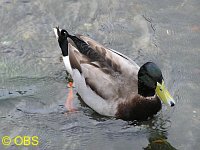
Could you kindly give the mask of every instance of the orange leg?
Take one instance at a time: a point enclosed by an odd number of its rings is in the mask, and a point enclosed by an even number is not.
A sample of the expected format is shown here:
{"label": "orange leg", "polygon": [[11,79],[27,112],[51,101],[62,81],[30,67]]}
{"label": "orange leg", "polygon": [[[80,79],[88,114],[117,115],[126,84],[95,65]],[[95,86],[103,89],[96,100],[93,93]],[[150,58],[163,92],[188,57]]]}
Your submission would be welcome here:
{"label": "orange leg", "polygon": [[67,88],[68,87],[69,88],[73,88],[73,84],[74,86],[73,82],[68,82]]}
{"label": "orange leg", "polygon": [[69,85],[69,91],[65,104],[65,106],[69,112],[73,112],[77,110],[73,107],[73,86],[72,88],[73,84],[72,82],[69,82],[68,87]]}

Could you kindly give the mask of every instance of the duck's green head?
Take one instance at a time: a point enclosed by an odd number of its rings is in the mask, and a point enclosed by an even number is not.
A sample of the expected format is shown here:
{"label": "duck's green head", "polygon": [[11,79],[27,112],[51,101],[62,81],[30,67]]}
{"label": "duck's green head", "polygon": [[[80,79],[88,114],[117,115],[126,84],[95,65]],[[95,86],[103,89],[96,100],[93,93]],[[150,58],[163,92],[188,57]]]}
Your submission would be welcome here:
{"label": "duck's green head", "polygon": [[156,94],[159,98],[161,100],[166,104],[170,106],[174,106],[175,104],[175,102],[168,91],[165,87],[164,81],[161,70],[160,69],[155,63],[152,62],[148,62],[141,66],[141,67],[138,73],[138,94],[139,94],[145,97],[152,96],[153,96]]}

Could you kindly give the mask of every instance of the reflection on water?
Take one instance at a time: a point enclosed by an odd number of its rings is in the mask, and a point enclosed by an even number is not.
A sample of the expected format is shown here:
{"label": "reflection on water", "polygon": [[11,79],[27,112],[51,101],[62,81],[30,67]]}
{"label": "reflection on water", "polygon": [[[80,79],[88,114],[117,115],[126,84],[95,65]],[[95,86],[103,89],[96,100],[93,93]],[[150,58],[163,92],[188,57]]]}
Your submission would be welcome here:
{"label": "reflection on water", "polygon": [[150,133],[148,139],[149,142],[148,146],[143,149],[148,150],[174,150],[177,148],[175,148],[171,145],[167,139],[168,133],[168,131],[171,125],[171,121],[167,119],[168,120],[163,120],[163,118],[157,117],[150,122],[152,123],[149,123],[149,129]]}
{"label": "reflection on water", "polygon": [[167,138],[165,136],[161,135],[152,135],[149,139],[149,143],[147,147],[144,148],[144,150],[176,150],[171,144],[167,142]]}
{"label": "reflection on water", "polygon": [[[0,127],[1,131],[0,136],[7,135],[14,137],[18,135],[37,135],[41,141],[38,149],[136,149],[179,149],[183,150],[192,149],[198,149],[200,146],[200,134],[199,130],[200,120],[200,105],[199,101],[200,81],[199,77],[200,73],[199,29],[200,25],[200,13],[199,8],[200,4],[198,0],[186,0],[164,1],[161,3],[157,0],[148,1],[144,0],[132,0],[114,1],[106,0],[102,1],[94,0],[89,1],[81,0],[56,0],[43,1],[41,0],[30,1],[22,0],[15,1],[11,0],[0,0],[0,7],[0,101]],[[154,61],[162,70],[167,86],[177,103],[176,107],[172,109],[164,106],[161,112],[151,119],[144,122],[128,122],[98,115],[83,103],[78,96],[74,88],[73,105],[76,111],[69,113],[65,105],[66,98],[72,92],[67,86],[66,74],[63,62],[60,62],[60,52],[52,28],[58,25],[72,33],[80,33],[91,37],[108,47],[115,49],[127,55],[134,60],[140,65],[147,61]],[[17,148],[13,145],[7,149],[15,149]],[[0,149],[4,149],[1,144]],[[27,149],[25,146],[21,149]]]}

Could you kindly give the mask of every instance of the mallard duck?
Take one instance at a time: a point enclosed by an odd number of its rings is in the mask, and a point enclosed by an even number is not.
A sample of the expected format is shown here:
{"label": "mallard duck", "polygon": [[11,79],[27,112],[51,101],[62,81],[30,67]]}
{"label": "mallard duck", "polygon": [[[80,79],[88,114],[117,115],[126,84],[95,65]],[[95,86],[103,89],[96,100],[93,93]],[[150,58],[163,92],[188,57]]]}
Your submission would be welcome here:
{"label": "mallard duck", "polygon": [[72,77],[75,83],[75,88],[77,89],[78,93],[86,104],[99,114],[106,116],[111,116],[125,120],[144,120],[156,114],[162,107],[161,101],[170,106],[174,106],[175,102],[165,87],[164,81],[161,70],[159,68],[154,62],[147,62],[140,67],[132,60],[128,57],[121,53],[109,48],[107,48],[88,37],[81,35],[70,35],[66,30],[56,27],[54,30],[56,36],[63,55],[63,60],[66,68]]}

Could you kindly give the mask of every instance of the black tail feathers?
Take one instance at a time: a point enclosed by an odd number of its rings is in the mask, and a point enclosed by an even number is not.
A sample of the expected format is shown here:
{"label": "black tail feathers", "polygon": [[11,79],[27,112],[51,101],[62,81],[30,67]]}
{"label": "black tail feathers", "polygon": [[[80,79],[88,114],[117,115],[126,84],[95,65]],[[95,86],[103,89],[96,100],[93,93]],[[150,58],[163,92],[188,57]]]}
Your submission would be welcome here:
{"label": "black tail feathers", "polygon": [[68,56],[68,42],[67,37],[71,37],[70,36],[67,31],[63,29],[60,31],[59,27],[56,27],[57,31],[58,38],[58,42],[62,52],[63,57],[64,56]]}

